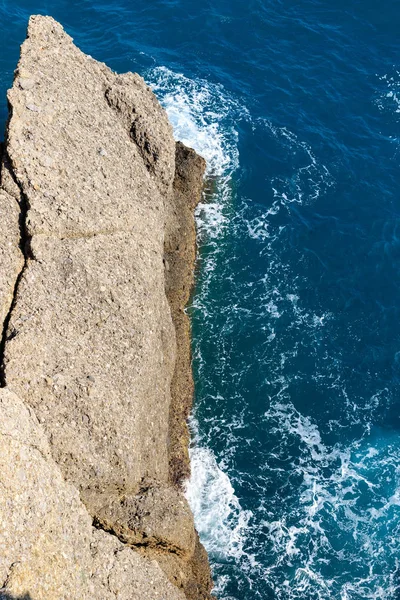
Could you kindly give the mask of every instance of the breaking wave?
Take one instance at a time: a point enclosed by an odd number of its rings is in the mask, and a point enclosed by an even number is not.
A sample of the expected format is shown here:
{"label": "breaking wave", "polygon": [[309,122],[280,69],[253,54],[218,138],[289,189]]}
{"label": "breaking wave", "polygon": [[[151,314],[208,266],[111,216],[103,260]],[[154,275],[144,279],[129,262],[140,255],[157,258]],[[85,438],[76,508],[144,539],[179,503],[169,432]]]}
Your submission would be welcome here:
{"label": "breaking wave", "polygon": [[163,105],[173,126],[175,138],[190,147],[194,148],[207,162],[205,199],[197,208],[197,222],[199,234],[207,240],[214,239],[220,235],[226,226],[230,209],[231,183],[232,175],[239,166],[238,135],[235,125],[236,118],[247,116],[247,110],[224,91],[221,85],[212,84],[204,80],[192,80],[179,73],[175,73],[165,67],[156,67],[149,72],[147,78]]}

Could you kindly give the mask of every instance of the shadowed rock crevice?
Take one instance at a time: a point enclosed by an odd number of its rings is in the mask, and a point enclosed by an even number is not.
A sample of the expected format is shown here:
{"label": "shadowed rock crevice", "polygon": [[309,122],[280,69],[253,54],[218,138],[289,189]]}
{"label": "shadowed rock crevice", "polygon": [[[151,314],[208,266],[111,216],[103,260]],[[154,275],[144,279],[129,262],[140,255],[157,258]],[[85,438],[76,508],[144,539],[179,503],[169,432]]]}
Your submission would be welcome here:
{"label": "shadowed rock crevice", "polygon": [[22,596],[15,596],[4,592],[0,589],[0,600],[34,600],[30,594],[29,593],[25,594]]}
{"label": "shadowed rock crevice", "polygon": [[[6,150],[7,140],[1,148],[0,173],[0,190],[2,189],[4,178],[8,175],[14,185],[16,195],[15,199],[18,203],[19,211],[18,219],[19,235],[18,247],[21,254],[21,263],[19,271],[14,274],[15,280],[13,287],[9,307],[3,314],[2,330],[0,342],[0,387],[6,387],[6,380],[4,366],[4,354],[6,342],[16,335],[16,331],[9,328],[12,311],[15,305],[20,282],[27,264],[28,258],[33,258],[30,248],[30,240],[26,230],[26,218],[29,206],[27,198],[23,193],[13,173],[10,160]],[[12,110],[11,105],[9,105],[10,117],[11,119]],[[7,129],[5,138],[7,139]],[[3,208],[7,210],[7,205]],[[12,203],[14,201],[10,198]]]}
{"label": "shadowed rock crevice", "polygon": [[152,143],[148,136],[144,125],[141,121],[140,117],[136,117],[132,123],[130,132],[132,138],[136,144],[147,168],[151,173],[155,174],[159,155],[158,149],[152,146]]}

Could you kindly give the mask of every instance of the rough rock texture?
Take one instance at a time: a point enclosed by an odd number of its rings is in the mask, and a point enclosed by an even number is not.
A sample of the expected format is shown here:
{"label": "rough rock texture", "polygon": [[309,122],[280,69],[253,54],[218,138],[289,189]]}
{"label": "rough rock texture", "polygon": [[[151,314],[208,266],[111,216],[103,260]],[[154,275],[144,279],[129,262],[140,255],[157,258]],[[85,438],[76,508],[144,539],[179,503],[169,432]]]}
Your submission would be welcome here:
{"label": "rough rock texture", "polygon": [[[116,88],[123,99],[127,78],[119,77],[79,51],[58,24],[48,19],[32,18],[22,52],[14,85],[8,96],[11,109],[6,152],[27,207],[26,228],[31,257],[23,273],[10,323],[4,361],[6,382],[33,408],[49,435],[53,454],[64,473],[84,494],[91,489],[133,489],[144,475],[167,481],[168,473],[167,444],[171,378],[174,366],[175,342],[169,307],[166,299],[163,262],[164,228],[164,201],[130,134],[128,109],[122,114],[122,102],[111,108],[108,94]],[[158,153],[169,160],[172,179],[175,146],[167,119],[159,106],[160,118],[152,134],[160,140]],[[152,97],[142,79],[132,76],[132,94],[126,97],[127,104],[135,96]],[[26,82],[28,78],[34,84],[26,89]]]}
{"label": "rough rock texture", "polygon": [[6,388],[0,390],[0,538],[1,542],[0,561],[0,597],[4,594],[19,596],[28,593],[33,600],[65,599],[136,600],[183,600],[184,596],[179,590],[167,581],[158,564],[143,557],[106,533],[93,528],[91,520],[74,487],[65,482],[59,468],[52,459],[47,439],[33,412],[28,410],[21,400]]}
{"label": "rough rock texture", "polygon": [[20,209],[17,201],[4,191],[0,189],[0,207],[1,229],[3,234],[0,246],[0,263],[2,271],[0,279],[0,323],[4,323],[12,303],[16,281],[24,263],[23,255],[19,247],[20,234],[19,225],[19,221]]}
{"label": "rough rock texture", "polygon": [[[175,143],[167,116],[143,80],[136,74],[118,75],[78,50],[59,24],[48,17],[31,17],[13,86],[8,95],[10,114],[2,160],[0,198],[0,323],[4,329],[1,347],[2,399],[7,399],[9,429],[27,427],[24,455],[24,495],[18,492],[18,475],[11,466],[16,449],[0,445],[0,461],[9,464],[14,482],[7,488],[7,477],[0,479],[5,495],[16,529],[0,531],[0,548],[7,535],[14,536],[4,557],[3,587],[18,594],[29,593],[34,598],[158,598],[158,593],[142,586],[146,572],[160,586],[165,583],[165,598],[182,597],[147,557],[155,558],[169,579],[191,599],[210,598],[211,581],[207,558],[195,532],[192,515],[178,483],[189,473],[187,420],[192,394],[189,323],[183,311],[191,289],[195,247],[193,209],[200,196],[204,163],[193,151]],[[50,580],[38,575],[42,568]],[[44,490],[35,496],[35,486]],[[88,513],[98,529],[93,530]]]}

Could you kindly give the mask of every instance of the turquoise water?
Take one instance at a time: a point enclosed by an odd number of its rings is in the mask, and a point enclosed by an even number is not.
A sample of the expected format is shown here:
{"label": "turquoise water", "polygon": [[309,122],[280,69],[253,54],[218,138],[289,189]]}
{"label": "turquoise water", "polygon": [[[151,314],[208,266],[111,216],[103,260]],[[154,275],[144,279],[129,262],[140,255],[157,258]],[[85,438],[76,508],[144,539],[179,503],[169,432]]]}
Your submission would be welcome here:
{"label": "turquoise water", "polygon": [[[400,228],[399,167],[400,79],[399,44],[400,6],[397,2],[298,0],[238,0],[195,3],[188,0],[48,2],[0,2],[0,94],[5,98],[30,13],[48,13],[59,19],[83,50],[119,71],[138,70],[153,87],[169,113],[178,138],[195,147],[208,161],[208,189],[197,213],[200,250],[195,293],[189,310],[193,320],[196,399],[193,418],[192,477],[187,491],[202,539],[210,553],[218,597],[222,600],[348,600],[400,598]],[[4,124],[7,103],[0,103],[0,119]]]}

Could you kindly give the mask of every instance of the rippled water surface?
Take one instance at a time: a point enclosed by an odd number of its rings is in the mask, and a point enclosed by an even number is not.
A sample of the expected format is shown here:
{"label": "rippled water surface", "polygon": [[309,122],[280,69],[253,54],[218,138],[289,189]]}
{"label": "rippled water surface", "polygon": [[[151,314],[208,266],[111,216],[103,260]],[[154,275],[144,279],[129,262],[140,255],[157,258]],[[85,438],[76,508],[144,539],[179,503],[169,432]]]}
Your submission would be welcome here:
{"label": "rippled water surface", "polygon": [[193,475],[187,490],[199,531],[212,560],[217,596],[222,600],[351,600],[400,598],[400,197],[400,52],[400,5],[397,1],[347,0],[218,0],[196,3],[189,0],[9,2],[0,0],[0,119],[2,128],[6,117],[5,92],[10,83],[30,13],[51,14],[61,22],[83,50],[118,71],[137,70],[151,84],[170,115],[177,137],[195,148],[209,161],[206,194],[197,212],[200,251],[195,294],[189,309],[193,320],[196,400],[193,418]]}

